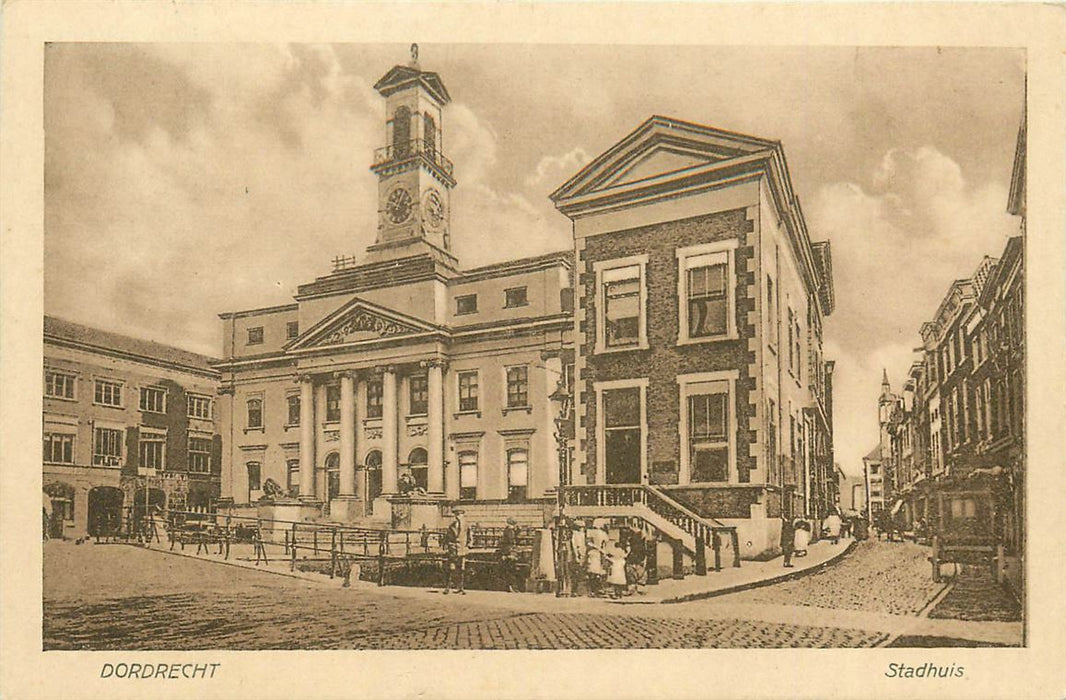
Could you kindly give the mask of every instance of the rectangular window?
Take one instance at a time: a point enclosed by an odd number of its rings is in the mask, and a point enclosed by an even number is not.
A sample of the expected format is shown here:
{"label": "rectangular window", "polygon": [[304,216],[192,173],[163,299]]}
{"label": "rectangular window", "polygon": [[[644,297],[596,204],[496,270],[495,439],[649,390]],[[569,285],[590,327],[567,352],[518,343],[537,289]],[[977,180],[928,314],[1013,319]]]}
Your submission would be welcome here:
{"label": "rectangular window", "polygon": [[76,379],[74,375],[53,371],[45,371],[45,397],[74,400],[75,396],[75,383]]}
{"label": "rectangular window", "polygon": [[140,430],[139,453],[140,460],[138,465],[142,468],[161,470],[165,469],[165,450],[166,432],[147,429],[142,427]]}
{"label": "rectangular window", "polygon": [[257,462],[248,462],[246,465],[249,491],[257,491],[261,490],[261,463]]}
{"label": "rectangular window", "polygon": [[795,331],[794,340],[794,349],[795,365],[794,372],[797,380],[801,380],[802,376],[802,333],[800,325],[797,320]]}
{"label": "rectangular window", "polygon": [[789,371],[791,372],[795,361],[794,354],[795,349],[793,344],[794,332],[794,311],[789,307],[787,320],[788,326],[788,363]]}
{"label": "rectangular window", "polygon": [[688,337],[693,338],[704,338],[725,335],[727,331],[727,267],[728,257],[724,254],[717,254],[713,256],[700,256],[688,259],[687,299],[688,303]]}
{"label": "rectangular window", "polygon": [[699,483],[706,482],[723,482],[728,480],[729,460],[728,417],[728,388],[724,392],[716,393],[689,395],[689,432],[691,456],[691,481]]}
{"label": "rectangular window", "polygon": [[94,432],[93,464],[99,466],[120,466],[123,452],[124,432],[120,429],[97,427]]}
{"label": "rectangular window", "polygon": [[286,323],[286,339],[293,339],[299,336],[299,321],[291,321]]}
{"label": "rectangular window", "polygon": [[326,422],[336,422],[340,421],[340,387],[337,385],[328,385],[326,388]]}
{"label": "rectangular window", "polygon": [[122,384],[105,380],[95,380],[94,403],[107,406],[118,407],[122,407]]}
{"label": "rectangular window", "polygon": [[208,437],[199,437],[189,436],[189,454],[188,471],[196,473],[210,473],[211,467],[211,454],[212,440]]}
{"label": "rectangular window", "polygon": [[382,409],[383,401],[383,382],[380,380],[371,380],[366,383],[367,401],[367,418],[381,418],[383,413]]}
{"label": "rectangular window", "polygon": [[423,374],[409,377],[409,413],[412,415],[426,415],[428,412],[428,376]]}
{"label": "rectangular window", "polygon": [[298,493],[300,480],[299,475],[299,459],[287,460],[287,476],[286,487],[289,494],[294,494]]}
{"label": "rectangular window", "polygon": [[528,305],[527,293],[527,289],[524,285],[523,287],[510,288],[505,290],[505,308],[519,307]]}
{"label": "rectangular window", "polygon": [[212,415],[212,399],[206,396],[189,394],[187,397],[188,417],[203,419],[211,419]]}
{"label": "rectangular window", "polygon": [[479,381],[478,372],[473,371],[458,373],[458,384],[459,412],[475,412],[479,410]]}
{"label": "rectangular window", "polygon": [[264,343],[264,331],[263,327],[252,327],[247,329],[247,345],[256,345]]}
{"label": "rectangular window", "polygon": [[300,405],[300,396],[296,394],[288,396],[286,400],[287,404],[287,425],[292,426],[296,426],[300,424],[300,414],[301,410]]}
{"label": "rectangular window", "polygon": [[478,309],[477,304],[477,294],[460,295],[456,297],[456,315],[463,315],[476,313]]}
{"label": "rectangular window", "polygon": [[777,479],[777,467],[778,465],[777,444],[776,406],[773,400],[769,398],[768,403],[767,422],[768,444],[767,468],[768,480],[772,483],[780,485],[780,483]]}
{"label": "rectangular window", "polygon": [[477,496],[478,464],[478,456],[476,452],[468,451],[459,453],[458,459],[460,476],[460,489],[459,496],[461,500],[475,500]]}
{"label": "rectangular window", "polygon": [[778,331],[777,326],[777,320],[776,299],[773,279],[768,274],[766,287],[767,293],[766,303],[767,329],[767,335],[768,343],[771,348],[776,348]]}
{"label": "rectangular window", "polygon": [[507,391],[507,408],[520,408],[529,406],[528,391],[528,368],[525,366],[508,367],[506,371]]}
{"label": "rectangular window", "polygon": [[247,411],[247,428],[252,429],[259,429],[263,427],[263,407],[262,400],[258,398],[253,398],[248,400],[246,405]]}
{"label": "rectangular window", "polygon": [[604,338],[606,347],[624,347],[640,345],[641,288],[640,267],[635,265],[626,267],[603,272]]}
{"label": "rectangular window", "polygon": [[140,387],[140,401],[139,406],[141,411],[159,413],[166,413],[166,399],[167,393],[165,389],[154,387]]}
{"label": "rectangular window", "polygon": [[513,502],[526,500],[527,494],[528,472],[528,451],[524,449],[511,449],[507,453],[508,499]]}
{"label": "rectangular window", "polygon": [[56,433],[45,432],[43,444],[44,445],[43,458],[46,463],[65,464],[74,464],[74,435],[70,434]]}

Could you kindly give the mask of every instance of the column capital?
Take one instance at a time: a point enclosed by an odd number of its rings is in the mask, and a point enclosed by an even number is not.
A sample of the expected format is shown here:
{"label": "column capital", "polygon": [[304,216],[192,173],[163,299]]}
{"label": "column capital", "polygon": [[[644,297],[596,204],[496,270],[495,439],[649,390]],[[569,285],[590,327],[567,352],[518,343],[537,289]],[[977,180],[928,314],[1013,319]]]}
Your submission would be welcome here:
{"label": "column capital", "polygon": [[390,374],[397,374],[397,367],[394,365],[388,364],[390,365],[377,365],[373,367],[373,372],[375,375]]}
{"label": "column capital", "polygon": [[297,384],[312,383],[314,379],[312,374],[306,373],[299,373],[294,377],[293,381]]}
{"label": "column capital", "polygon": [[347,369],[333,372],[331,376],[335,379],[356,379],[356,371],[354,370]]}
{"label": "column capital", "polygon": [[418,366],[422,369],[428,369],[438,367],[442,369],[446,369],[448,365],[448,360],[440,357],[435,357],[420,361]]}

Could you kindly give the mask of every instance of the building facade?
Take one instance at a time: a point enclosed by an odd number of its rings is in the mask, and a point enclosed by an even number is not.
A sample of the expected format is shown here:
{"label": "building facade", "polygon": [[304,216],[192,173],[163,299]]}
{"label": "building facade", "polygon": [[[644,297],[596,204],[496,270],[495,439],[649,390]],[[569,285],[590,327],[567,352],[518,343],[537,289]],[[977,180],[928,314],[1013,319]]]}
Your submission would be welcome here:
{"label": "building facade", "polygon": [[113,526],[120,524],[128,506],[142,507],[146,501],[166,509],[210,509],[221,495],[220,469],[222,445],[214,414],[219,375],[211,366],[213,359],[175,348],[107,332],[46,316],[44,322],[43,487],[52,512],[51,530],[54,535],[76,537],[95,534],[105,520]]}
{"label": "building facade", "polygon": [[812,244],[792,187],[780,143],[654,116],[551,194],[557,208],[573,221],[577,305],[573,321],[576,367],[577,435],[573,479],[579,485],[645,484],[662,491],[692,510],[738,528],[742,557],[761,557],[776,552],[781,514],[819,517],[831,497],[826,490],[832,474],[831,393],[822,348],[822,321],[834,308],[829,243]]}
{"label": "building facade", "polygon": [[223,488],[235,506],[251,506],[263,499],[299,499],[300,516],[411,525],[410,508],[422,508],[421,523],[436,524],[446,504],[463,503],[482,512],[470,515],[471,522],[489,522],[502,503],[512,512],[533,508],[531,523],[542,524],[537,504],[554,500],[560,482],[560,452],[555,435],[558,409],[550,397],[566,382],[572,361],[572,258],[565,252],[463,270],[451,249],[450,193],[456,182],[452,164],[443,154],[445,105],[451,100],[441,78],[413,61],[390,70],[374,86],[385,101],[384,146],[375,153],[372,168],[379,180],[377,235],[362,257],[335,259],[333,272],[300,286],[291,304],[222,314],[224,346],[221,407],[227,439],[223,462]]}

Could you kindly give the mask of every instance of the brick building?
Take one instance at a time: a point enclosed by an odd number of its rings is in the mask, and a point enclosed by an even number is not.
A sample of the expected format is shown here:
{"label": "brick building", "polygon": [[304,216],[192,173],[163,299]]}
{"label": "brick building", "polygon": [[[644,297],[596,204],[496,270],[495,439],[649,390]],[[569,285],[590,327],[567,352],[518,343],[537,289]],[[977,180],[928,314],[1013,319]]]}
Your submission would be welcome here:
{"label": "brick building", "polygon": [[103,516],[121,519],[125,506],[144,504],[146,486],[149,502],[165,508],[209,509],[220,496],[221,438],[216,428],[214,406],[219,376],[211,366],[211,358],[164,345],[103,331],[48,316],[44,320],[44,345],[43,486],[53,511],[52,533],[76,537],[95,532]]}
{"label": "brick building", "polygon": [[577,440],[573,483],[583,485],[645,484],[701,515],[738,528],[742,557],[762,557],[776,551],[781,513],[821,518],[831,496],[825,492],[832,476],[831,394],[822,348],[822,320],[834,307],[829,243],[811,244],[779,143],[662,117],[653,117],[591,163],[551,195],[558,209],[573,221],[576,268],[574,333],[577,387]]}

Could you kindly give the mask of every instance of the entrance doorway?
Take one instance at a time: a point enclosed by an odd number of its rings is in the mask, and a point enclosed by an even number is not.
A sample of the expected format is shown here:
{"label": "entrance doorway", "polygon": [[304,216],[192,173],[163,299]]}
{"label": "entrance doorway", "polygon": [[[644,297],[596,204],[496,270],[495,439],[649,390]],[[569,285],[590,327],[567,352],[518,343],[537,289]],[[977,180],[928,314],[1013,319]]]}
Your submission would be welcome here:
{"label": "entrance doorway", "polygon": [[381,452],[376,450],[369,453],[366,458],[366,477],[367,481],[366,496],[367,500],[366,507],[366,512],[372,514],[374,501],[377,498],[381,496],[383,488],[382,481],[382,456]]}
{"label": "entrance doorway", "polygon": [[608,390],[603,393],[604,417],[604,443],[605,481],[609,484],[641,484],[642,431],[641,420],[641,391],[639,387]]}
{"label": "entrance doorway", "polygon": [[104,536],[115,535],[120,531],[124,494],[120,488],[103,486],[90,489],[88,496],[88,515],[87,529],[90,536]]}

